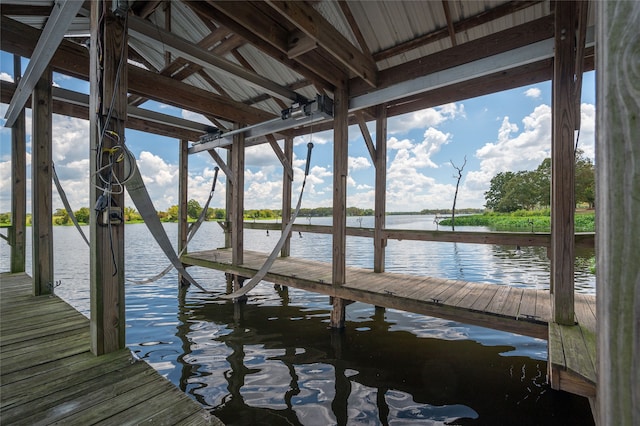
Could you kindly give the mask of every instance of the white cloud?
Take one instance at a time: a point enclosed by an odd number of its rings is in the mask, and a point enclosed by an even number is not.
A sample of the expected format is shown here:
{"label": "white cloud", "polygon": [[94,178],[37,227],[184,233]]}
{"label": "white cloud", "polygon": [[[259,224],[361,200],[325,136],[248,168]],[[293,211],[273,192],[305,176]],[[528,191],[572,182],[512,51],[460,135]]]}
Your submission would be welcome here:
{"label": "white cloud", "polygon": [[[479,206],[484,204],[483,192],[489,189],[491,179],[498,173],[508,171],[534,170],[544,159],[550,157],[551,141],[551,108],[544,104],[535,108],[533,112],[523,119],[523,130],[518,134],[518,126],[510,122],[508,117],[504,117],[495,142],[487,143],[476,151],[476,156],[480,161],[480,169],[467,172],[464,183],[464,189],[471,197],[479,200]],[[587,104],[581,104],[581,129],[579,146],[588,158],[594,158],[595,105]]]}
{"label": "white cloud", "polygon": [[5,72],[0,72],[0,80],[11,82],[14,82],[13,76]]}
{"label": "white cloud", "polygon": [[541,90],[538,88],[533,87],[535,88],[530,88],[528,89],[524,92],[525,96],[535,99],[539,99],[541,96]]}
{"label": "white cloud", "polygon": [[596,115],[595,105],[584,103],[581,106],[581,125],[578,143],[578,148],[584,152],[585,156],[595,161],[595,123]]}
{"label": "white cloud", "polygon": [[348,159],[348,167],[350,171],[366,169],[372,166],[369,160],[365,157],[353,157],[349,156]]}
{"label": "white cloud", "polygon": [[411,149],[413,147],[413,143],[409,139],[405,139],[399,140],[394,137],[392,137],[388,139],[387,144],[387,149],[389,150],[393,149],[394,150],[406,149],[405,150]]}
{"label": "white cloud", "polygon": [[396,117],[389,118],[388,123],[388,134],[405,134],[415,129],[421,129],[428,127],[437,126],[445,121],[460,117],[466,117],[463,104],[450,103],[439,107],[423,109],[412,113],[406,114]]}

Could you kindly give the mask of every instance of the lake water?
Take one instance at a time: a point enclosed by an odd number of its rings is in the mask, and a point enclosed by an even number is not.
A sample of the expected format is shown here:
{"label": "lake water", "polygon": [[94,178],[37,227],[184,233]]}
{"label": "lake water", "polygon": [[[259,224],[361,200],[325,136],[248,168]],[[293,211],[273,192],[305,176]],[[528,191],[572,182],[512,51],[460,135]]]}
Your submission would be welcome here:
{"label": "lake water", "polygon": [[[328,329],[331,306],[327,297],[294,289],[276,290],[271,283],[263,283],[254,290],[244,306],[221,300],[193,288],[181,293],[177,289],[177,274],[173,271],[155,283],[143,285],[126,284],[127,345],[136,354],[229,425],[448,425],[578,425],[593,424],[587,399],[552,390],[546,383],[546,341],[389,309],[383,311],[358,302],[348,306],[346,329],[341,334]],[[491,245],[388,241],[385,270],[413,274],[517,286],[548,288],[549,265],[544,248],[522,247],[523,253],[516,256],[514,247]],[[89,315],[89,251],[74,227],[54,227],[55,291],[84,314]],[[152,277],[168,264],[143,225],[126,225],[126,276],[135,279]],[[291,255],[328,262],[331,258],[331,236],[306,233],[292,238]],[[347,264],[353,266],[372,268],[373,247],[370,238],[347,238]],[[217,223],[205,222],[190,245],[191,252],[223,246],[223,234]],[[245,248],[269,253],[279,237],[279,232],[245,230]],[[436,229],[432,216],[387,216],[387,227],[402,229]],[[595,277],[589,273],[586,259],[594,254],[587,250],[576,262],[576,289],[581,292],[595,294]],[[222,295],[226,286],[223,273],[195,267],[189,271],[207,289]],[[9,270],[8,245],[1,243],[0,270]],[[164,224],[171,240],[176,241],[177,224]],[[310,218],[311,224],[331,224],[331,218]],[[373,227],[373,218],[362,218],[362,227]],[[347,226],[361,226],[356,218],[349,218]],[[31,272],[31,260],[28,256],[27,271]]]}

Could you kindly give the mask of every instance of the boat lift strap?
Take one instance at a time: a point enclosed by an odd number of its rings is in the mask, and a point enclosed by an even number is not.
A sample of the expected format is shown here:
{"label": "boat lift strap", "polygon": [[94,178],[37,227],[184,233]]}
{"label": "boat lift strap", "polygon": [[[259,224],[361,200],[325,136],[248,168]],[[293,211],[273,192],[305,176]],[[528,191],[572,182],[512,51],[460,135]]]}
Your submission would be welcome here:
{"label": "boat lift strap", "polygon": [[301,189],[296,208],[293,214],[282,233],[280,238],[269,256],[263,265],[258,271],[254,277],[240,289],[227,295],[218,296],[223,299],[232,300],[237,299],[245,295],[259,284],[270,269],[287,239],[291,231],[293,225],[299,213],[307,177],[309,173],[309,169],[312,147],[313,149],[313,145],[310,141],[307,146],[308,147],[306,167]]}
{"label": "boat lift strap", "polygon": [[[196,222],[191,224],[188,230],[188,235],[186,243],[178,255],[178,259],[186,252],[188,245],[193,237],[194,237],[197,231],[206,217],[209,206],[214,194],[219,170],[219,167],[215,167],[215,173],[211,190],[208,198]],[[127,281],[136,284],[146,284],[151,283],[163,277],[175,267],[171,262],[166,268],[156,275],[150,278],[141,280],[136,280],[127,278]]]}
{"label": "boat lift strap", "polygon": [[125,186],[129,195],[152,235],[171,263],[182,276],[191,284],[192,284],[204,292],[211,293],[196,282],[196,281],[186,270],[175,251],[161,223],[144,183],[133,154],[127,151],[131,158],[130,167],[133,168],[130,178],[126,181]]}

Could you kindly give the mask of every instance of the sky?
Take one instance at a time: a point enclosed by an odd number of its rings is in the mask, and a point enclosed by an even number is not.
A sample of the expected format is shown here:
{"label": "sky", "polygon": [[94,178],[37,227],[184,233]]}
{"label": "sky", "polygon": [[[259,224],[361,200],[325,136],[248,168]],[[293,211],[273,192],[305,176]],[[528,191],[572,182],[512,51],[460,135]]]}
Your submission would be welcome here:
{"label": "sky", "polygon": [[[533,170],[551,153],[551,82],[545,82],[388,118],[387,151],[387,212],[413,212],[425,209],[452,208],[457,174],[451,162],[460,167],[467,158],[455,208],[484,208],[484,194],[497,172]],[[53,115],[53,159],[56,171],[73,210],[89,206],[89,121]],[[139,168],[157,210],[163,211],[178,203],[178,140],[127,129],[124,142],[137,158]],[[327,207],[332,205],[333,187],[333,132],[325,131],[294,139],[294,174],[293,197],[295,204],[304,173],[307,144],[310,140],[314,146],[302,207]],[[246,149],[245,194],[245,209],[281,209],[282,166],[268,144]],[[349,127],[349,159],[347,207],[374,208],[375,170],[358,125]],[[595,120],[595,72],[584,75],[578,147],[590,158],[594,160]],[[189,174],[188,197],[204,204],[209,194],[216,164],[206,152],[189,156]],[[0,212],[11,211],[11,131],[4,127],[7,104],[0,105]],[[202,115],[150,101],[140,107],[210,124]],[[54,85],[87,94],[89,87],[88,82],[54,73]],[[31,111],[27,108],[27,211],[31,212]],[[13,81],[13,56],[0,51],[0,80]],[[224,207],[224,184],[218,184],[210,207]],[[53,190],[53,209],[64,208],[54,185]],[[375,142],[375,122],[368,122],[369,130]],[[224,174],[220,172],[219,183],[225,183]],[[28,60],[23,59],[23,73]]]}

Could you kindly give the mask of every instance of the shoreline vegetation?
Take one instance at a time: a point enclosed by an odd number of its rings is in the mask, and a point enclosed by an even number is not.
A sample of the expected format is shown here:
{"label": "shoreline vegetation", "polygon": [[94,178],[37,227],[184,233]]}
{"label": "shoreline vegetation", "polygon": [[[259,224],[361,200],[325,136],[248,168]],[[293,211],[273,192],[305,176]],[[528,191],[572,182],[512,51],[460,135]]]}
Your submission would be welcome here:
{"label": "shoreline vegetation", "polygon": [[[494,231],[517,231],[550,232],[550,210],[520,210],[509,213],[488,212],[482,209],[456,209],[455,226],[478,226],[487,227]],[[439,226],[452,226],[450,209],[427,209],[417,212],[388,212],[387,215],[435,215]],[[575,232],[595,232],[595,215],[594,210],[577,210],[575,216]],[[280,210],[259,209],[261,210],[246,210],[244,216],[245,220],[276,220],[281,219]],[[326,217],[331,216],[331,208],[301,209],[299,217]],[[59,209],[53,216],[53,224],[61,226],[72,226],[73,224],[68,215],[63,209]],[[125,224],[145,223],[135,210],[127,208],[125,212]],[[350,207],[347,215],[353,217],[366,216],[373,216],[373,210]],[[224,209],[209,209],[206,220],[222,220],[225,216]],[[177,222],[177,214],[174,216],[165,212],[157,213],[163,222]],[[0,227],[10,227],[10,213],[0,213]],[[86,225],[88,221],[88,214],[83,216],[84,212],[80,211],[76,215],[80,224]],[[195,221],[200,214],[201,210],[192,212],[188,216],[189,223]],[[31,215],[27,214],[27,225],[31,224]]]}
{"label": "shoreline vegetation", "polygon": [[[550,232],[551,227],[550,216],[550,210],[541,210],[527,211],[521,210],[510,213],[503,213],[487,212],[480,214],[455,216],[455,226],[481,226],[488,227],[494,231],[515,231],[519,230],[536,232]],[[577,210],[574,219],[575,232],[595,232],[595,212],[592,210]],[[439,221],[438,224],[442,226],[451,226],[452,222],[450,216]]]}

